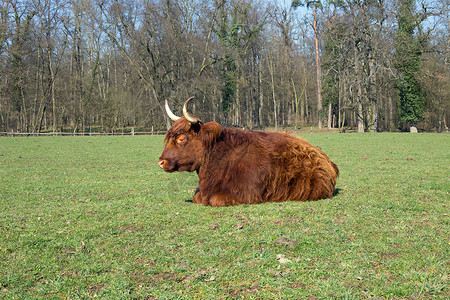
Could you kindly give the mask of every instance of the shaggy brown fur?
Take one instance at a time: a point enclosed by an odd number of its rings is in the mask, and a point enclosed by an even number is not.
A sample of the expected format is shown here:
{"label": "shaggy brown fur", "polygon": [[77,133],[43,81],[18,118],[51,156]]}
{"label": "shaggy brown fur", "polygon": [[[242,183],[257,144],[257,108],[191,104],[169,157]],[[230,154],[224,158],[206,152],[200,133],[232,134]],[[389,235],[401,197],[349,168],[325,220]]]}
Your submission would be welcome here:
{"label": "shaggy brown fur", "polygon": [[269,202],[277,202],[293,200],[304,201],[323,199],[332,197],[335,189],[336,180],[339,173],[337,166],[323,152],[304,140],[287,134],[259,132],[230,128],[223,128],[216,122],[201,123],[192,125],[183,117],[175,122],[165,137],[166,146],[159,160],[160,165],[166,172],[181,171],[198,172],[199,186],[192,202],[215,206],[225,206]]}

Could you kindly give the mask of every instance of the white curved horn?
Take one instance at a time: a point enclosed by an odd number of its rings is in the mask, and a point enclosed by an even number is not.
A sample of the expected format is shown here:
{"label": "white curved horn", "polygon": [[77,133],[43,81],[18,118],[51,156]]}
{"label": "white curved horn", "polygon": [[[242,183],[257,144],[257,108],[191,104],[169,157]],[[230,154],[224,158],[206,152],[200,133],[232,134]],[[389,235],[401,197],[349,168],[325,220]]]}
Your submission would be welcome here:
{"label": "white curved horn", "polygon": [[192,117],[191,117],[187,111],[187,107],[188,103],[195,97],[190,97],[185,103],[183,107],[183,114],[186,119],[187,120],[192,124],[197,124],[199,120]]}
{"label": "white curved horn", "polygon": [[165,101],[165,106],[166,112],[170,119],[174,121],[176,121],[181,118],[179,117],[172,113],[172,112],[169,107],[167,99]]}

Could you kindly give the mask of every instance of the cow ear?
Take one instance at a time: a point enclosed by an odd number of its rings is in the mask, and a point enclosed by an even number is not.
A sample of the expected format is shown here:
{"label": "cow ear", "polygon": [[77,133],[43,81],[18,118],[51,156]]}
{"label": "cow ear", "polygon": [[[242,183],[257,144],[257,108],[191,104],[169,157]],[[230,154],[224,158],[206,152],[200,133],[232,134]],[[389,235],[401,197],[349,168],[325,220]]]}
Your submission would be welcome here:
{"label": "cow ear", "polygon": [[222,132],[222,128],[221,125],[216,122],[209,122],[201,125],[200,136],[201,134],[203,142],[206,146],[210,146],[214,144],[215,142],[220,136]]}

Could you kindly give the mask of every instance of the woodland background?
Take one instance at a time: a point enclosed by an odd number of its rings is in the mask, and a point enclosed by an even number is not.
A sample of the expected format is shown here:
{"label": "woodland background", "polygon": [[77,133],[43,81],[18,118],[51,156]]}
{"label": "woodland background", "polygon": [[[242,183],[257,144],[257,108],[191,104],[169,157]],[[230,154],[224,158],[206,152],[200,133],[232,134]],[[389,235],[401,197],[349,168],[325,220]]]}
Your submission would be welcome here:
{"label": "woodland background", "polygon": [[426,131],[447,131],[450,112],[450,0],[412,1],[408,0],[267,1],[257,0],[218,0],[210,1],[188,0],[83,0],[79,1],[59,0],[3,0],[0,9],[0,132],[112,132],[126,127],[164,129],[170,125],[163,108],[165,98],[176,114],[181,114],[181,106],[188,97],[195,96],[189,111],[205,121],[215,120],[224,125],[249,128],[314,126],[362,131],[395,131],[416,128]]}

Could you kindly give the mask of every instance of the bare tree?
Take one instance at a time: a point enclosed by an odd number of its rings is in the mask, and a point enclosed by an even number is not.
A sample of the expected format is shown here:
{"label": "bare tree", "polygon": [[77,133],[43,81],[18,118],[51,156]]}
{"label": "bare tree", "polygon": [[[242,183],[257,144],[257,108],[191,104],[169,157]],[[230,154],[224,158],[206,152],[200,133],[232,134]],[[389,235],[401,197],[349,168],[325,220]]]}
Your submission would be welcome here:
{"label": "bare tree", "polygon": [[320,0],[313,0],[309,1],[309,0],[304,1],[296,0],[291,2],[294,7],[306,5],[309,9],[310,6],[314,7],[313,18],[311,25],[314,33],[315,47],[316,72],[317,97],[318,122],[318,128],[322,130],[323,124],[323,118],[322,85],[322,80],[321,78],[322,74],[320,62],[319,40],[318,31],[319,31],[317,22],[318,14],[318,10],[322,5]]}

